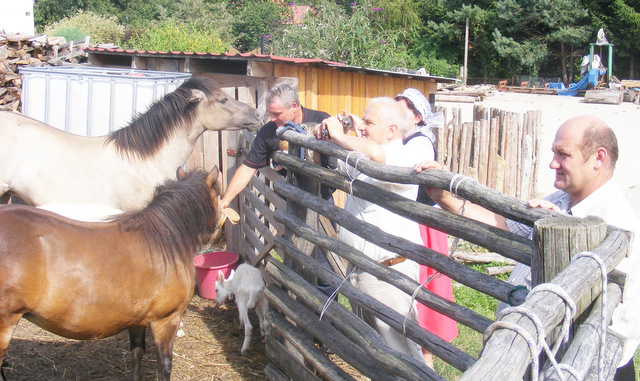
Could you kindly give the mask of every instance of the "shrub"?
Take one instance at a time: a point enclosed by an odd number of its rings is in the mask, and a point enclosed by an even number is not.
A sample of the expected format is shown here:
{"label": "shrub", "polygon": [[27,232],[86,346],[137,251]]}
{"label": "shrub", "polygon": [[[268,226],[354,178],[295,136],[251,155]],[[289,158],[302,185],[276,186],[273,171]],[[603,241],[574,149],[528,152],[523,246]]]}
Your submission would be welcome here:
{"label": "shrub", "polygon": [[140,29],[138,34],[134,34],[123,44],[125,48],[131,49],[161,51],[180,51],[214,53],[222,53],[227,50],[227,46],[222,42],[218,33],[212,29],[201,29],[189,24],[177,24],[172,21],[166,21],[155,24],[150,24],[146,29]]}
{"label": "shrub", "polygon": [[91,43],[119,43],[124,35],[124,27],[118,24],[116,17],[108,17],[85,11],[79,10],[74,16],[66,17],[58,22],[45,26],[44,33],[50,35],[61,35],[62,31],[75,29],[84,34],[80,38],[87,35],[91,37]]}
{"label": "shrub", "polygon": [[55,30],[52,34],[51,32],[49,35],[54,36],[59,36],[64,37],[67,41],[71,41],[78,40],[84,38],[87,34],[76,28],[63,28]]}

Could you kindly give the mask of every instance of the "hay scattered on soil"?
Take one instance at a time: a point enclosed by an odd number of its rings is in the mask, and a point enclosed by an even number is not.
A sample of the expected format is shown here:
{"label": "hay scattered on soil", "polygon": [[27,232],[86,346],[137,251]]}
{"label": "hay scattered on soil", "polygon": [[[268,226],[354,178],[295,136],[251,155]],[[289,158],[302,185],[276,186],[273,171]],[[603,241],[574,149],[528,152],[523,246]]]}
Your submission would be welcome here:
{"label": "hay scattered on soil", "polygon": [[[185,337],[175,339],[174,349],[172,380],[265,380],[264,368],[267,362],[264,341],[260,333],[257,317],[252,310],[249,315],[254,329],[250,349],[244,357],[239,354],[245,332],[239,329],[237,308],[233,302],[217,308],[214,301],[195,295],[183,318]],[[52,334],[23,319],[14,333],[5,358],[11,367],[5,369],[5,374],[9,380],[120,380],[131,378],[132,362],[129,350],[129,339],[126,331],[107,339],[88,341],[68,340]],[[156,379],[156,357],[151,332],[147,330],[147,342],[143,365],[146,379]]]}

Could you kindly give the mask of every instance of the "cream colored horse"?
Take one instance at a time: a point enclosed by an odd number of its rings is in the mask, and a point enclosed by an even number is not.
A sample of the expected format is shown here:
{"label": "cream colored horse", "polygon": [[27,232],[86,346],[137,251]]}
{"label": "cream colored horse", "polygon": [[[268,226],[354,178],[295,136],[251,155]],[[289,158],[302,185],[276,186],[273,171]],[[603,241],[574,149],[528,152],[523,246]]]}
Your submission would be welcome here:
{"label": "cream colored horse", "polygon": [[176,168],[184,164],[191,153],[199,136],[206,130],[232,130],[244,128],[254,130],[261,125],[255,109],[227,96],[215,82],[206,78],[192,78],[154,104],[128,126],[102,137],[82,137],[62,131],[20,114],[8,111],[0,111],[0,201],[6,202],[12,193],[30,205],[61,204],[100,204],[125,211],[140,210],[151,201],[155,188],[169,178],[174,178]]}

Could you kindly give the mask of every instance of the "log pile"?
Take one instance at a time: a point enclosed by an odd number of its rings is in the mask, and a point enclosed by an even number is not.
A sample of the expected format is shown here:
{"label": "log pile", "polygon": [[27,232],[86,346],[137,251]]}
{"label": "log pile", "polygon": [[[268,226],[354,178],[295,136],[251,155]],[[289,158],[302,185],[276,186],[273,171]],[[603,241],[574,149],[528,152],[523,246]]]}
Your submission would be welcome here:
{"label": "log pile", "polygon": [[488,96],[494,96],[495,86],[491,85],[481,85],[467,86],[460,84],[443,85],[439,84],[435,97],[436,102],[446,102],[469,103],[479,102],[484,100]]}
{"label": "log pile", "polygon": [[24,66],[34,67],[80,63],[86,56],[84,49],[89,40],[82,40],[81,43],[75,42],[67,43],[64,37],[52,37],[44,35],[36,36],[29,36],[21,34],[0,34],[0,109],[7,109],[21,112],[22,77],[19,73],[19,67]]}

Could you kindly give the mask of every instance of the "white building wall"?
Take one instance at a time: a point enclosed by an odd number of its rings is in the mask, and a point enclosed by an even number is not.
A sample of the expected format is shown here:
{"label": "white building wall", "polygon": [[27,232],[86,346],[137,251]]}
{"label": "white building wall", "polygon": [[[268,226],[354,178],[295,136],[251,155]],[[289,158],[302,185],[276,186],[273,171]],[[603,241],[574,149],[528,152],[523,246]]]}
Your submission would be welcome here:
{"label": "white building wall", "polygon": [[19,33],[29,35],[34,35],[33,0],[0,0],[0,32],[9,33]]}

